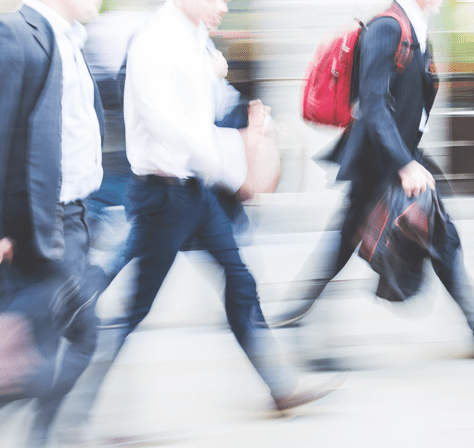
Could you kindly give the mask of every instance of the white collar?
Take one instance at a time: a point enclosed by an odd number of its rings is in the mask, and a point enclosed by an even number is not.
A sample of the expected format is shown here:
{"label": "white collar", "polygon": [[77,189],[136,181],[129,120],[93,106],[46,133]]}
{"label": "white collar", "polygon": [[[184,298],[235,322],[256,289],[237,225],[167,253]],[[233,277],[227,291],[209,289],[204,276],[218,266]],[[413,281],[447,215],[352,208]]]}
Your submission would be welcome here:
{"label": "white collar", "polygon": [[55,33],[61,33],[65,35],[81,49],[83,48],[87,39],[87,33],[84,26],[76,20],[70,23],[56,11],[39,0],[23,0],[24,4],[30,7],[42,15],[49,22]]}
{"label": "white collar", "polygon": [[407,15],[415,31],[417,38],[419,42],[422,53],[424,53],[426,46],[428,23],[428,14],[423,11],[415,0],[396,0],[403,9]]}

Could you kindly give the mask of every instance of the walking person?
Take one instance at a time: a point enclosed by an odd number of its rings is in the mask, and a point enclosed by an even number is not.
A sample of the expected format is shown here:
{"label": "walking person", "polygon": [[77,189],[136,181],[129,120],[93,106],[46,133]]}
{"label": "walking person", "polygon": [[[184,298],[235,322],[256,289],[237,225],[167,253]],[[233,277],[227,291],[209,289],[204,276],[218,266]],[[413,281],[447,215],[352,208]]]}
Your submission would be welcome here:
{"label": "walking person", "polygon": [[[209,36],[206,41],[206,47],[210,55],[211,65],[215,75],[213,85],[213,95],[215,99],[215,125],[224,128],[244,129],[248,126],[249,109],[254,110],[259,101],[251,101],[234,88],[227,80],[228,64],[222,53],[216,49],[214,42]],[[111,283],[125,265],[129,263],[134,256],[131,242],[134,238],[130,235],[107,251],[102,260],[101,264]],[[213,191],[217,197],[221,206],[234,224],[234,233],[242,233],[248,228],[249,222],[242,204],[242,198],[238,198],[228,190],[219,186],[214,186]],[[120,90],[124,91],[125,75],[120,75]],[[119,72],[125,73],[127,64],[127,56]],[[93,198],[106,194],[99,191]],[[269,176],[277,177],[269,168]],[[128,205],[125,200],[125,208],[127,212]],[[244,199],[249,199],[250,194],[248,193]],[[130,166],[127,161],[127,167],[130,171]],[[108,237],[106,230],[103,234]]]}
{"label": "walking person", "polygon": [[[87,34],[82,24],[98,15],[100,0],[24,0],[25,5],[18,11],[0,16],[0,132],[0,311],[23,316],[31,325],[32,338],[42,360],[34,370],[24,372],[18,392],[0,396],[1,406],[23,398],[36,398],[36,410],[29,447],[42,447],[46,445],[50,428],[62,402],[88,364],[95,348],[97,333],[95,303],[100,292],[103,272],[88,263],[89,235],[86,219],[85,197],[100,187],[102,177],[101,154],[103,119],[100,97],[81,52]],[[58,359],[58,349],[63,338],[67,341],[64,353]]]}
{"label": "walking person", "polygon": [[226,277],[225,308],[230,327],[247,355],[268,386],[278,409],[286,409],[315,400],[322,395],[320,390],[297,391],[298,375],[281,361],[279,350],[266,325],[258,300],[255,281],[241,260],[232,232],[232,223],[221,207],[211,187],[218,186],[234,194],[247,194],[242,187],[248,177],[246,155],[246,148],[257,149],[265,135],[264,122],[269,109],[257,100],[250,106],[248,127],[241,130],[217,127],[213,84],[219,81],[213,67],[212,57],[206,45],[209,28],[217,27],[227,10],[226,0],[168,0],[145,29],[135,37],[128,55],[124,105],[127,151],[133,174],[128,193],[129,211],[132,221],[130,246],[138,260],[138,273],[135,292],[123,337],[132,332],[148,313],[159,290],[179,251],[196,237],[224,268]]}
{"label": "walking person", "polygon": [[[315,281],[305,289],[305,308],[280,316],[274,326],[283,326],[295,322],[308,312],[327,284],[346,264],[361,241],[360,230],[367,218],[368,206],[380,186],[388,183],[401,185],[408,197],[416,197],[428,189],[435,189],[435,182],[431,172],[440,172],[433,162],[426,159],[418,146],[426,126],[436,93],[431,55],[427,48],[427,20],[430,15],[438,14],[442,5],[442,0],[397,0],[396,4],[408,18],[411,25],[412,41],[410,62],[402,74],[395,73],[394,58],[400,42],[401,28],[397,21],[390,17],[379,17],[369,22],[362,31],[360,44],[359,93],[359,110],[350,126],[329,158],[340,165],[337,179],[351,181],[350,200],[342,228],[340,246],[337,254],[328,264],[326,278]],[[474,331],[474,292],[465,268],[459,236],[448,216],[442,239],[436,256],[431,258],[434,271],[465,315],[470,328]],[[319,262],[317,247],[299,274],[299,278],[306,278]],[[295,280],[292,286],[297,286],[300,280]]]}

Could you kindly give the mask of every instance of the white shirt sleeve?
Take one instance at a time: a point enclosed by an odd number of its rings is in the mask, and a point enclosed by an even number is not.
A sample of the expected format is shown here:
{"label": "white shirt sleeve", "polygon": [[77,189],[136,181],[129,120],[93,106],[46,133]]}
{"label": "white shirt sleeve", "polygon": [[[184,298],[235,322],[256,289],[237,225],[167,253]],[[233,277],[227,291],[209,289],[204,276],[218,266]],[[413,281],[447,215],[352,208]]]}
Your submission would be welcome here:
{"label": "white shirt sleeve", "polygon": [[218,147],[222,148],[222,166],[221,170],[222,176],[220,179],[216,179],[216,184],[227,189],[232,193],[236,193],[245,181],[247,174],[247,162],[245,154],[245,149],[243,141],[238,130],[230,128],[222,128],[215,126],[215,137]]}
{"label": "white shirt sleeve", "polygon": [[215,91],[216,99],[216,120],[221,120],[235,108],[239,103],[241,95],[239,91],[238,91],[223,78],[220,78],[216,84],[216,93]]}

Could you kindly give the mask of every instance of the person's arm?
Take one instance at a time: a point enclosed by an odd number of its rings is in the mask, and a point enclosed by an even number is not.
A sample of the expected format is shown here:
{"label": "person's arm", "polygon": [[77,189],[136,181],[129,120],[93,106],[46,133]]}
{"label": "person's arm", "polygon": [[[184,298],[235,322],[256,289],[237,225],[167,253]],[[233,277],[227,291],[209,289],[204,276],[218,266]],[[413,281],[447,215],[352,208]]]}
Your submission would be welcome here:
{"label": "person's arm", "polygon": [[359,99],[362,112],[372,144],[379,151],[384,152],[387,159],[391,161],[392,166],[399,174],[404,189],[408,196],[415,195],[425,191],[427,187],[434,188],[434,180],[430,173],[415,161],[402,138],[387,102],[387,94],[391,78],[393,73],[394,59],[401,36],[401,27],[394,18],[380,18],[370,23],[361,40]]}
{"label": "person's arm", "polygon": [[225,79],[220,79],[217,87],[216,118],[215,124],[220,127],[227,127],[237,129],[242,129],[248,126],[248,109],[250,100],[244,96]]}
{"label": "person's arm", "polygon": [[0,251],[0,259],[11,259],[13,243],[5,234],[4,228],[3,207],[6,183],[8,161],[15,130],[15,118],[16,120],[21,95],[24,66],[24,57],[17,33],[14,32],[11,25],[4,21],[0,20],[0,108],[0,240],[1,244]]}

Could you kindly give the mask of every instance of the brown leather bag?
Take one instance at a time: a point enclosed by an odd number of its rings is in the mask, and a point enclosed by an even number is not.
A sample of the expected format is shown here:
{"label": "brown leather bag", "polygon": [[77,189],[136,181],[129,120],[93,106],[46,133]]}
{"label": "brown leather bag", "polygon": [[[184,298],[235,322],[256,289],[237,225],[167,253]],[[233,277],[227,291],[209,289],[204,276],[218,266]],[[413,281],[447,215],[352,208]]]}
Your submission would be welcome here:
{"label": "brown leather bag", "polygon": [[42,358],[35,345],[31,330],[30,322],[26,318],[21,315],[16,313],[5,312],[0,314],[0,396],[20,394],[24,391],[28,375],[32,374],[37,367],[42,363]]}

